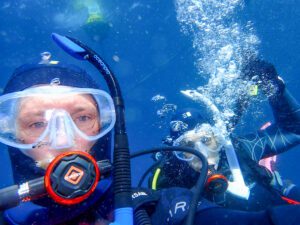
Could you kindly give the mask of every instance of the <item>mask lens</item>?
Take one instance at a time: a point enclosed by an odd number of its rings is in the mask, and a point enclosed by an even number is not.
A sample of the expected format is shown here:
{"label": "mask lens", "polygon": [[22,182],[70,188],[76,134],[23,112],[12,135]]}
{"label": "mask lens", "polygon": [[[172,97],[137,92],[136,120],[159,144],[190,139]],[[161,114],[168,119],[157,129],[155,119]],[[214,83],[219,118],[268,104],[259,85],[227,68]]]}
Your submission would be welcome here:
{"label": "mask lens", "polygon": [[195,156],[192,154],[184,152],[176,151],[174,153],[176,157],[180,160],[185,161],[191,161],[193,160]]}
{"label": "mask lens", "polygon": [[[94,141],[105,135],[113,128],[115,121],[115,111],[112,99],[106,92],[94,89],[75,88],[62,86],[41,86],[27,89],[21,92],[12,93],[0,97],[0,141],[5,144],[22,149],[29,149],[35,146],[38,142],[47,141],[52,137],[53,130],[66,130],[67,133],[74,134],[73,138],[79,136],[88,141]],[[51,122],[54,117],[57,122],[58,120],[60,125],[64,124],[63,129]]]}
{"label": "mask lens", "polygon": [[[194,148],[195,146],[193,142],[187,140],[185,135],[183,135],[181,136],[175,140],[173,146],[181,146]],[[180,160],[186,161],[190,161],[194,159],[195,156],[192,154],[184,152],[179,151],[175,151],[174,153],[176,157]]]}
{"label": "mask lens", "polygon": [[[176,146],[184,146],[193,148],[200,152],[204,153],[209,151],[209,147],[208,147],[212,142],[214,135],[210,125],[208,124],[203,124],[199,126],[198,126],[193,130],[188,131],[186,132],[177,139],[175,140],[173,145]],[[176,151],[174,154],[178,159],[186,161],[191,161],[196,157],[192,154]]]}
{"label": "mask lens", "polygon": [[90,106],[79,111],[77,111],[71,114],[72,119],[77,128],[82,132],[89,136],[95,135],[95,134],[99,133],[101,125],[100,120],[99,112],[96,102],[95,104],[91,104]]}
{"label": "mask lens", "polygon": [[48,122],[46,121],[42,121],[42,119],[39,120],[35,118],[33,118],[29,121],[28,125],[21,125],[24,129],[24,133],[30,137],[36,138],[40,137],[47,127],[48,126]]}
{"label": "mask lens", "polygon": [[212,137],[210,136],[202,136],[204,137],[200,137],[200,141],[202,144],[209,145],[211,143],[212,139]]}

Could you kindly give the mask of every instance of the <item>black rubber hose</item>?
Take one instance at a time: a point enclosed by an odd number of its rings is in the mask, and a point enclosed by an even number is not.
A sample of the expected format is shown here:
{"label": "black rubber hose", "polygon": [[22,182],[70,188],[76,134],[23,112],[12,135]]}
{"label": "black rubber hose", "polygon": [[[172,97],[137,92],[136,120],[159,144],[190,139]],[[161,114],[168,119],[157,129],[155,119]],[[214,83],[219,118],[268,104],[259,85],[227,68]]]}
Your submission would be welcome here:
{"label": "black rubber hose", "polygon": [[18,205],[20,202],[21,201],[19,197],[18,192],[19,187],[18,185],[14,185],[12,186],[11,186],[4,188],[0,190],[0,211],[2,211],[8,208],[10,208]]}
{"label": "black rubber hose", "polygon": [[134,215],[134,221],[135,223],[133,224],[140,225],[151,225],[151,221],[146,210],[142,209],[140,209],[136,211]]}
{"label": "black rubber hose", "polygon": [[99,55],[94,51],[76,39],[69,37],[68,38],[81,47],[88,53],[85,57],[91,64],[95,66],[100,73],[104,78],[107,84],[114,102],[116,112],[116,123],[114,129],[114,142],[115,140],[114,147],[113,161],[114,165],[114,191],[115,207],[118,208],[128,207],[132,207],[131,192],[131,178],[130,157],[128,143],[128,138],[126,133],[125,120],[125,113],[124,104],[119,84],[115,76],[112,71],[109,67]]}

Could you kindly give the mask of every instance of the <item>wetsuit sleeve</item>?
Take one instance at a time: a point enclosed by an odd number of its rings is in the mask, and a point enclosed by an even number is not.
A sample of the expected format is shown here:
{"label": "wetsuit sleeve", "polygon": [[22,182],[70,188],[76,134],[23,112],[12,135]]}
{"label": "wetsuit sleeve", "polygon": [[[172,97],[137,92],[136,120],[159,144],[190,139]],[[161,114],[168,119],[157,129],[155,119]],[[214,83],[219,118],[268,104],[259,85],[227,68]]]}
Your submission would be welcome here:
{"label": "wetsuit sleeve", "polygon": [[293,98],[286,88],[280,95],[274,96],[269,98],[269,101],[272,108],[275,120],[275,123],[268,127],[264,130],[258,131],[254,134],[247,135],[236,139],[241,148],[246,150],[253,160],[259,161],[260,159],[279,154],[283,152],[287,151],[300,143],[300,107],[297,101]]}
{"label": "wetsuit sleeve", "polygon": [[280,128],[287,131],[287,132],[291,132],[296,134],[300,134],[300,106],[298,102],[290,93],[287,89],[284,89],[283,93],[278,95],[279,96],[273,96],[269,97],[269,102],[271,106],[272,110],[275,120],[275,124]]}
{"label": "wetsuit sleeve", "polygon": [[[275,121],[271,126],[266,129],[244,137],[239,140],[248,152],[252,159],[258,161],[263,158],[284,152],[290,149],[300,143],[300,105],[291,95],[285,87],[283,80],[279,77],[275,68],[272,64],[262,60],[253,58],[242,68],[243,79],[252,81],[257,85],[264,95],[268,97],[269,103],[272,109]],[[245,109],[245,106],[239,108]],[[248,98],[245,102],[249,102]]]}

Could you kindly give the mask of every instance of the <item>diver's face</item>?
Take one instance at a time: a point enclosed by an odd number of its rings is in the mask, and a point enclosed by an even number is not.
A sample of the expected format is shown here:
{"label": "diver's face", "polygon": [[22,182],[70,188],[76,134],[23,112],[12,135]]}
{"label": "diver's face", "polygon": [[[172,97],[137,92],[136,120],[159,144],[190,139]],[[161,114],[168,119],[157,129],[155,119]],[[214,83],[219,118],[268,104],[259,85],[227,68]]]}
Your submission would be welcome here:
{"label": "diver's face", "polygon": [[195,141],[198,141],[203,145],[208,148],[212,151],[213,151],[217,150],[218,146],[217,139],[213,132],[211,131],[199,131],[196,136],[195,139]]}
{"label": "diver's face", "polygon": [[[70,117],[74,124],[80,131],[89,136],[96,135],[100,131],[99,113],[96,103],[90,95],[79,95],[65,96],[61,98],[50,96],[46,98],[44,97],[32,97],[23,99],[19,104],[19,112],[17,117],[18,137],[25,144],[30,144],[35,143],[38,138],[45,133],[45,129],[50,129],[47,135],[32,149],[27,151],[26,154],[37,162],[40,167],[45,168],[47,167],[51,160],[61,153],[68,151],[80,151],[89,152],[95,142],[86,140],[79,135],[76,135],[76,132],[70,133],[71,126],[65,125],[64,121],[60,121]],[[55,117],[55,122],[49,123],[51,117]],[[53,148],[53,142],[55,138],[55,146],[58,146],[57,149]],[[48,126],[54,124],[56,124],[55,128]],[[69,142],[69,146],[65,144]]]}
{"label": "diver's face", "polygon": [[196,147],[195,144],[197,143],[199,143],[205,148],[199,149],[200,152],[206,156],[207,156],[207,152],[208,150],[213,152],[217,150],[219,146],[217,139],[215,135],[212,131],[207,129],[202,129],[204,130],[199,130],[188,132],[185,135],[184,144],[190,147]]}
{"label": "diver's face", "polygon": [[[210,128],[210,125],[205,125],[204,124],[203,129],[197,129],[187,133],[185,142],[191,147],[195,148],[196,149],[204,155],[207,159],[209,165],[213,165],[217,164],[219,159],[220,143],[218,143],[217,138],[214,133]],[[202,162],[197,158],[199,157],[194,157],[193,160],[188,161],[189,165],[195,170],[199,172],[202,167]]]}

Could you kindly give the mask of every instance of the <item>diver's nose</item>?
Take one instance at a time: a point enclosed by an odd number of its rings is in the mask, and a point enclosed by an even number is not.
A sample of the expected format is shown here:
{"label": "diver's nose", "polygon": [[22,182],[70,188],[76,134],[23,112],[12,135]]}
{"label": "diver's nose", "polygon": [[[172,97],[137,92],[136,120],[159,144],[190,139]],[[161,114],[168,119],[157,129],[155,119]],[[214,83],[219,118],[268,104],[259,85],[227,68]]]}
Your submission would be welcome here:
{"label": "diver's nose", "polygon": [[57,111],[59,112],[55,112],[52,118],[50,129],[50,139],[51,147],[55,149],[60,149],[71,148],[74,144],[74,134],[71,123],[70,119],[66,112],[62,111]]}

